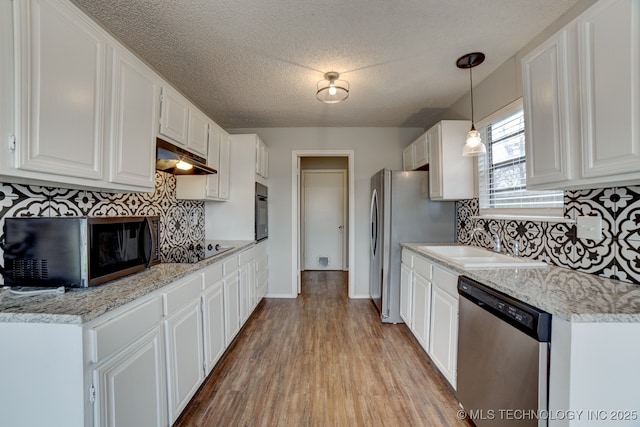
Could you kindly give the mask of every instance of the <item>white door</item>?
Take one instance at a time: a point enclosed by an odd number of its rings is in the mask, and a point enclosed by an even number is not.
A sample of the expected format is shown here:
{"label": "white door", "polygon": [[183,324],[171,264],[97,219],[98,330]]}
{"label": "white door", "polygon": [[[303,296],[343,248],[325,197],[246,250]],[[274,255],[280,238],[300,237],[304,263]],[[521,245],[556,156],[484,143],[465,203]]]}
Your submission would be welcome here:
{"label": "white door", "polygon": [[303,222],[304,255],[303,270],[342,270],[344,265],[343,259],[345,239],[346,204],[345,200],[346,190],[346,170],[303,170]]}

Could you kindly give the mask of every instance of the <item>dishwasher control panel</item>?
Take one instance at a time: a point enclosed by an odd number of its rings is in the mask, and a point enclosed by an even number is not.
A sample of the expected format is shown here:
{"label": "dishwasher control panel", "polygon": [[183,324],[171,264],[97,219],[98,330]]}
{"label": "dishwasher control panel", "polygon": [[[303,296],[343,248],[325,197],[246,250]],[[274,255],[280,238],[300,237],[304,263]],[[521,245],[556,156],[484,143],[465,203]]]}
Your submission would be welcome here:
{"label": "dishwasher control panel", "polygon": [[479,306],[508,322],[525,333],[541,342],[550,342],[551,314],[488,287],[474,280],[461,275],[458,279],[458,291],[461,296],[470,300]]}

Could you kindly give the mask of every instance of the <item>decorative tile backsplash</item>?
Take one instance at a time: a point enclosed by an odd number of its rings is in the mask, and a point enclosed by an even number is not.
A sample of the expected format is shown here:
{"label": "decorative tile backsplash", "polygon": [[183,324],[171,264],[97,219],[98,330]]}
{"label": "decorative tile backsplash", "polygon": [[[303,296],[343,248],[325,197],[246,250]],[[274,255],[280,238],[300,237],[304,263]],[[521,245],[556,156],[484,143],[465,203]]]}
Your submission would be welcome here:
{"label": "decorative tile backsplash", "polygon": [[0,183],[0,230],[4,230],[4,218],[11,217],[42,216],[46,217],[65,216],[117,216],[158,215],[160,219],[160,239],[162,252],[169,252],[170,248],[203,240],[205,235],[205,214],[203,201],[176,200],[176,180],[174,175],[156,171],[155,180],[155,191],[151,193],[104,193],[95,191],[63,189],[53,187]]}
{"label": "decorative tile backsplash", "polygon": [[640,186],[633,186],[588,190],[569,190],[564,192],[564,218],[575,219],[579,216],[598,216],[602,218],[602,239],[596,240],[577,238],[577,224],[475,218],[470,218],[479,214],[478,199],[465,200],[457,202],[458,216],[457,238],[459,242],[493,249],[493,242],[483,233],[473,233],[474,227],[481,227],[489,233],[493,230],[500,236],[501,243],[507,252],[513,253],[510,242],[518,241],[521,255],[552,264],[631,283],[640,284]]}

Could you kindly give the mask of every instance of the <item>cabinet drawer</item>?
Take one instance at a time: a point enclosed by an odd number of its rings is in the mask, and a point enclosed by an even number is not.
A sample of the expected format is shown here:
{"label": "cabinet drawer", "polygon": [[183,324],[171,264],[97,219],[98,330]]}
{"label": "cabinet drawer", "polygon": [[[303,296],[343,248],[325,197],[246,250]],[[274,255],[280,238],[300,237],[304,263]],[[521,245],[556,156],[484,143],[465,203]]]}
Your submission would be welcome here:
{"label": "cabinet drawer", "polygon": [[419,274],[426,279],[431,280],[432,276],[432,264],[420,257],[414,255],[413,260],[413,271]]}
{"label": "cabinet drawer", "polygon": [[136,339],[159,324],[162,318],[162,302],[159,296],[158,296],[139,305],[91,329],[90,333],[91,345],[91,362],[95,363],[107,357]]}
{"label": "cabinet drawer", "polygon": [[433,269],[433,283],[446,292],[458,300],[457,283],[458,276],[450,272],[439,267],[435,266]]}
{"label": "cabinet drawer", "polygon": [[413,255],[407,250],[402,250],[402,254],[401,258],[402,264],[406,264],[405,265],[410,268],[413,268]]}
{"label": "cabinet drawer", "polygon": [[237,270],[239,265],[238,259],[237,255],[229,258],[223,261],[223,275],[226,276],[228,275],[235,270]]}
{"label": "cabinet drawer", "polygon": [[182,281],[163,294],[164,306],[164,315],[166,316],[171,314],[194,300],[198,299],[202,290],[202,277],[199,273]]}
{"label": "cabinet drawer", "polygon": [[209,289],[223,278],[223,264],[224,263],[220,262],[208,267],[203,274],[204,280],[203,289]]}
{"label": "cabinet drawer", "polygon": [[255,252],[253,248],[251,248],[240,253],[238,257],[239,259],[239,264],[242,265],[248,263],[254,259],[255,257]]}

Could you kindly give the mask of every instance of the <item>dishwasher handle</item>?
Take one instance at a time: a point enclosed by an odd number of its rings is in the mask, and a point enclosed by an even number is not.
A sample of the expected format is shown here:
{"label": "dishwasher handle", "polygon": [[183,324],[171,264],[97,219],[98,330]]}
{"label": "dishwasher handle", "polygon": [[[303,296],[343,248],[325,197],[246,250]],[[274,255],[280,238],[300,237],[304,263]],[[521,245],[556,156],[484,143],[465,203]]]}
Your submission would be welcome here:
{"label": "dishwasher handle", "polygon": [[488,287],[472,279],[465,276],[459,276],[458,281],[458,293],[463,297],[499,318],[515,327],[524,333],[540,342],[550,342],[551,338],[551,314],[525,303],[505,294]]}

